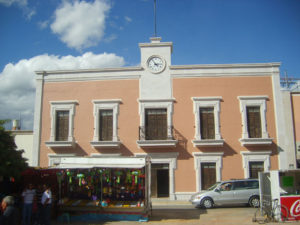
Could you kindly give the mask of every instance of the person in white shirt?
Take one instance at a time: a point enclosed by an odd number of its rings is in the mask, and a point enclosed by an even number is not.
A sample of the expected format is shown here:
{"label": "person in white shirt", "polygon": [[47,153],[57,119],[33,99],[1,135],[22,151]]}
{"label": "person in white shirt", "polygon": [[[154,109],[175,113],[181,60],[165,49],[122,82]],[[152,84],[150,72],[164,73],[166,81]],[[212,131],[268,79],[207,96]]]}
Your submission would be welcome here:
{"label": "person in white shirt", "polygon": [[31,184],[29,184],[27,188],[22,192],[23,202],[22,220],[22,224],[25,225],[29,225],[31,224],[32,206],[34,198],[36,193],[35,189],[33,189],[33,185]]}
{"label": "person in white shirt", "polygon": [[52,193],[50,187],[51,186],[45,185],[44,186],[45,191],[44,191],[41,199],[42,209],[42,220],[44,225],[50,225],[51,221],[51,211],[52,197]]}

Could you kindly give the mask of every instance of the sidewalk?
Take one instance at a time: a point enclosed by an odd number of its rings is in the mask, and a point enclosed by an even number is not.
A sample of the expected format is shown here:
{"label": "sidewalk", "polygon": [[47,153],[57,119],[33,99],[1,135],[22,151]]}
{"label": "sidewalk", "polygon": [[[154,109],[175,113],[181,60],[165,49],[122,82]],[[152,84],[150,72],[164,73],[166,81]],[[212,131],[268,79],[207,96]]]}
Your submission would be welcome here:
{"label": "sidewalk", "polygon": [[[260,224],[256,222],[252,222],[252,219],[256,210],[255,208],[248,207],[244,206],[236,207],[219,207],[211,209],[200,209],[196,208],[187,201],[173,201],[160,199],[153,201],[153,210],[148,222],[128,221],[114,221],[80,222],[72,222],[69,224],[76,225],[148,225],[180,225],[184,224],[191,225],[236,225],[256,225]],[[52,225],[66,225],[69,223],[59,223],[53,220]],[[293,225],[300,224],[299,222],[287,223]],[[267,225],[275,225],[280,223],[267,223]]]}

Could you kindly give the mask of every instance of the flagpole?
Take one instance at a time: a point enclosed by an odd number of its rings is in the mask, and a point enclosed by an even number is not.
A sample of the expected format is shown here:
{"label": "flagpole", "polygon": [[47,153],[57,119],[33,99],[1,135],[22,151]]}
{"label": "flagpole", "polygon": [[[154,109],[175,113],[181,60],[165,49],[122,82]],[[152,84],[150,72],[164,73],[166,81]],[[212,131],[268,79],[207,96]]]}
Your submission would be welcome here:
{"label": "flagpole", "polygon": [[156,0],[154,0],[154,37],[157,37],[157,32],[156,21],[157,23],[156,18]]}

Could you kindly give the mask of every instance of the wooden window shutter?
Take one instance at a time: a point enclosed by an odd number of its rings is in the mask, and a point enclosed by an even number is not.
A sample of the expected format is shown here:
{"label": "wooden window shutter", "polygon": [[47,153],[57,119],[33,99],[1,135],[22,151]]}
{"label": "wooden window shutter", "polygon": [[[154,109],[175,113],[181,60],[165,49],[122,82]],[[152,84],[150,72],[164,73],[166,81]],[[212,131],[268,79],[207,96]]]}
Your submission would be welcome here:
{"label": "wooden window shutter", "polygon": [[167,109],[146,109],[145,113],[146,113],[145,119],[146,121],[145,122],[146,140],[166,140],[167,138]]}
{"label": "wooden window shutter", "polygon": [[99,116],[100,114],[99,123],[99,141],[112,141],[113,133],[113,110],[100,110]]}
{"label": "wooden window shutter", "polygon": [[260,138],[262,137],[261,130],[261,122],[260,111],[260,107],[258,106],[251,107],[253,106],[249,107],[247,107],[247,121],[249,138]]}
{"label": "wooden window shutter", "polygon": [[250,178],[258,178],[258,174],[259,172],[263,172],[264,170],[264,162],[249,162],[249,174]]}
{"label": "wooden window shutter", "polygon": [[200,125],[201,139],[215,139],[215,129],[214,112],[214,108],[212,107],[210,108],[200,108]]}
{"label": "wooden window shutter", "polygon": [[214,184],[216,183],[216,163],[201,163],[201,178],[202,190],[206,190]]}
{"label": "wooden window shutter", "polygon": [[68,140],[69,130],[69,111],[57,111],[56,114],[56,130],[55,141],[66,141]]}

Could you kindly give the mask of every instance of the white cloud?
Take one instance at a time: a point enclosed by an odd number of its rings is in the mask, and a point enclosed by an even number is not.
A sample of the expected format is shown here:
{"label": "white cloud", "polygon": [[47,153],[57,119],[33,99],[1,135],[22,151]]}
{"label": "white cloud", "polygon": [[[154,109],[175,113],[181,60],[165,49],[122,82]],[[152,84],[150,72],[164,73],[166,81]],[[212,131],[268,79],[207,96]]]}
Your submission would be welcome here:
{"label": "white cloud", "polygon": [[41,55],[28,59],[24,59],[14,64],[10,63],[6,65],[2,72],[0,72],[0,119],[18,119],[21,112],[22,124],[22,129],[33,129],[33,119],[35,95],[35,71],[42,70],[80,69],[102,68],[107,67],[120,67],[124,65],[124,59],[114,54],[105,53],[96,55],[90,52],[88,52],[78,57],[70,56],[64,56],[46,55],[48,54]]}
{"label": "white cloud", "polygon": [[130,17],[126,16],[125,15],[125,19],[128,23],[132,22],[132,19]]}
{"label": "white cloud", "polygon": [[66,43],[68,47],[78,49],[76,50],[81,50],[85,48],[97,45],[102,39],[104,35],[105,25],[105,20],[108,13],[110,9],[110,6],[106,0],[96,0],[93,2],[80,1],[78,0],[73,1],[65,0],[58,9],[54,12],[54,22],[50,26],[53,32],[58,35],[62,42]]}
{"label": "white cloud", "polygon": [[13,4],[15,4],[23,7],[27,5],[27,0],[0,0],[0,3],[5,5],[5,6],[9,7]]}
{"label": "white cloud", "polygon": [[105,38],[104,41],[104,42],[109,43],[116,39],[117,39],[117,35],[113,34],[111,35],[110,36]]}
{"label": "white cloud", "polygon": [[48,27],[49,22],[47,19],[46,21],[42,21],[38,22],[38,26],[39,26],[41,30],[42,28],[42,30]]}
{"label": "white cloud", "polygon": [[36,14],[35,10],[30,8],[28,5],[28,4],[27,0],[0,0],[0,4],[2,4],[6,6],[7,7],[11,7],[9,6],[15,5],[20,8],[23,12],[25,14],[26,18],[30,20],[32,16]]}

